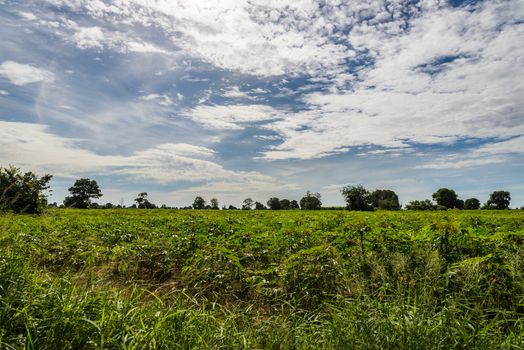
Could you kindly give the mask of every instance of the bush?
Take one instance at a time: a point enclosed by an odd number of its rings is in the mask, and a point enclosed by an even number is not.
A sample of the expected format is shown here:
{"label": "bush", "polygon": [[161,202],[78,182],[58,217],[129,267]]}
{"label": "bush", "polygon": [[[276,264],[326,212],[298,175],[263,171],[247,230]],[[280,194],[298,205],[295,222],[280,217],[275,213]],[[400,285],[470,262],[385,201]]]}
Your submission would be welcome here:
{"label": "bush", "polygon": [[41,214],[43,210],[47,205],[47,201],[43,191],[49,188],[48,184],[52,177],[51,175],[47,174],[40,178],[32,172],[22,173],[19,168],[11,167],[7,168],[0,168],[0,211],[10,211],[18,213]]}

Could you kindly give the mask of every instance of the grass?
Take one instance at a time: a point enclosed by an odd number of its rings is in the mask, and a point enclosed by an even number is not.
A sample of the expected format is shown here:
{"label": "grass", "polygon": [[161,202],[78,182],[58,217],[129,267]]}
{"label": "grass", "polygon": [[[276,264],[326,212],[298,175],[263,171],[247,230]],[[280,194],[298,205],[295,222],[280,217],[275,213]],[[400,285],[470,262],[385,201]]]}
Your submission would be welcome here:
{"label": "grass", "polygon": [[287,349],[524,349],[524,213],[520,211],[450,211],[441,213],[389,212],[362,213],[335,211],[308,212],[281,211],[61,210],[53,210],[42,216],[4,214],[0,216],[0,348],[5,349]]}

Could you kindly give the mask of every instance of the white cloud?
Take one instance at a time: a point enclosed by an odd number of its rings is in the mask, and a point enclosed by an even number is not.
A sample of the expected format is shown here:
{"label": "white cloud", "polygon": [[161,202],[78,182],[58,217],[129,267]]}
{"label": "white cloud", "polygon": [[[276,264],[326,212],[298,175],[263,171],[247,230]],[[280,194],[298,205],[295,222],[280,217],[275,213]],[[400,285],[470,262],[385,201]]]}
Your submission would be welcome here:
{"label": "white cloud", "polygon": [[165,54],[169,54],[169,52],[154,45],[149,43],[139,42],[135,42],[131,41],[126,44],[128,52],[143,53],[154,53]]}
{"label": "white cloud", "polygon": [[0,74],[10,80],[14,84],[20,86],[43,81],[45,80],[50,81],[54,80],[54,75],[50,72],[33,66],[12,61],[4,61],[0,66]]}
{"label": "white cloud", "polygon": [[0,90],[0,95],[6,96],[9,95],[9,92],[5,90]]}
{"label": "white cloud", "polygon": [[427,162],[427,163],[417,167],[421,169],[458,169],[483,166],[493,164],[497,164],[504,163],[509,159],[503,156],[495,157],[489,157],[475,158],[463,157],[459,155],[452,155],[450,156],[443,157],[433,161]]}
{"label": "white cloud", "polygon": [[168,96],[164,94],[158,94],[155,93],[144,96],[141,97],[141,100],[148,101],[156,101],[159,105],[166,106],[170,106],[174,104],[173,100]]}
{"label": "white cloud", "polygon": [[[86,13],[100,21],[107,23],[106,29],[137,24],[146,27],[153,26],[163,31],[176,47],[182,48],[186,53],[224,69],[262,76],[289,74],[332,74],[343,71],[347,60],[356,56],[343,31],[361,21],[376,25],[386,25],[388,20],[394,22],[389,26],[398,28],[403,7],[379,1],[356,0],[346,3],[337,1],[324,3],[322,7],[317,1],[230,0],[222,1],[194,0],[189,3],[183,0],[165,1],[134,0],[114,2],[110,5],[98,1],[84,0],[47,0],[53,4],[67,6],[76,13]],[[428,5],[408,5],[415,14],[421,7],[428,9]],[[96,42],[102,38],[97,35]]]}
{"label": "white cloud", "polygon": [[505,163],[511,160],[512,155],[524,154],[524,136],[520,136],[508,140],[488,143],[481,146],[475,149],[460,153],[447,155],[439,157],[420,166],[418,168],[437,169],[457,169],[482,166],[492,164],[496,164]]}
{"label": "white cloud", "polygon": [[104,41],[105,37],[102,28],[96,26],[94,27],[79,28],[77,32],[73,35],[73,39],[79,49],[102,49],[104,46]]}
{"label": "white cloud", "polygon": [[215,106],[201,105],[194,108],[183,113],[184,116],[191,119],[196,122],[210,128],[217,129],[221,129],[240,130],[244,128],[244,124],[272,120],[279,117],[279,112],[269,106],[259,105],[241,105]]}
{"label": "white cloud", "polygon": [[473,151],[477,154],[481,155],[485,154],[489,155],[500,154],[519,153],[524,154],[524,136],[520,136],[505,141],[489,143],[482,146],[477,150]]}
{"label": "white cloud", "polygon": [[265,126],[281,136],[284,142],[267,150],[263,156],[269,160],[293,158],[309,159],[346,151],[360,145],[372,145],[388,148],[406,148],[413,144],[452,144],[464,138],[505,138],[524,134],[524,99],[524,84],[520,77],[524,75],[524,46],[516,44],[524,39],[524,24],[512,24],[512,19],[524,17],[524,6],[516,2],[486,2],[474,12],[461,9],[439,9],[414,19],[410,31],[402,35],[386,35],[380,26],[366,26],[366,30],[354,30],[349,39],[375,53],[376,61],[374,65],[360,72],[360,81],[353,84],[353,88],[332,93],[310,93],[303,98],[309,109],[303,112],[283,114],[283,119]]}
{"label": "white cloud", "polygon": [[75,177],[88,173],[107,174],[131,176],[131,180],[138,178],[148,179],[160,183],[166,184],[181,181],[193,182],[198,181],[206,181],[213,189],[213,183],[226,184],[231,187],[244,188],[248,186],[255,187],[259,186],[272,187],[283,186],[270,177],[257,172],[232,171],[226,169],[212,160],[215,152],[205,147],[181,143],[160,144],[154,147],[139,151],[127,156],[117,155],[101,155],[81,148],[82,140],[61,137],[48,133],[45,125],[24,123],[0,121],[0,158],[2,162],[1,166],[6,166],[10,164],[41,173],[46,172],[63,177]]}
{"label": "white cloud", "polygon": [[23,18],[27,20],[32,21],[36,20],[37,18],[34,14],[29,12],[25,12],[21,11],[20,13],[19,11],[19,15]]}
{"label": "white cloud", "polygon": [[223,93],[224,98],[225,97],[232,98],[243,98],[252,99],[252,97],[248,94],[246,92],[240,91],[240,90],[239,86],[233,86],[231,87]]}

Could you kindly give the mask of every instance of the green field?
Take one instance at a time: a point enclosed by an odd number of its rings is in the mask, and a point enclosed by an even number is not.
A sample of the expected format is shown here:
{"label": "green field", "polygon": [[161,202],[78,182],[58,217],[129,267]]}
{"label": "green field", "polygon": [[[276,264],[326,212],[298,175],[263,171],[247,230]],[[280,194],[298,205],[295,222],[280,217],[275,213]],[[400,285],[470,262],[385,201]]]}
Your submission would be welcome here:
{"label": "green field", "polygon": [[524,211],[373,212],[321,211],[313,212],[291,211],[53,210],[42,216],[0,214],[0,349],[82,349],[86,348],[151,349],[201,348],[250,349],[386,349],[462,349],[481,348],[524,349]]}

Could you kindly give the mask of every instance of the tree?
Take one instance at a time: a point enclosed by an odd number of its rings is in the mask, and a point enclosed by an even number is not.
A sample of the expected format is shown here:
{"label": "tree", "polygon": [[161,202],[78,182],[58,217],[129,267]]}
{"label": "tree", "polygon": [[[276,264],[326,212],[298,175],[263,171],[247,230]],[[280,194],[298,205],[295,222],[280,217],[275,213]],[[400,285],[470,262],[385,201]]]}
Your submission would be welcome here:
{"label": "tree", "polygon": [[464,208],[467,210],[476,210],[480,209],[480,201],[476,198],[470,198],[465,201]]}
{"label": "tree", "polygon": [[139,193],[137,197],[134,201],[136,202],[138,207],[140,208],[140,204],[141,206],[144,201],[147,201],[147,196],[148,196],[147,192],[141,192],[143,193]]}
{"label": "tree", "polygon": [[205,209],[206,203],[206,202],[202,197],[198,196],[197,196],[194,201],[192,206],[194,210],[195,209]]}
{"label": "tree", "polygon": [[459,205],[461,204],[457,203],[458,197],[454,190],[453,190],[446,188],[441,188],[434,193],[433,193],[432,197],[438,205],[443,206],[450,209],[455,208]]}
{"label": "tree", "polygon": [[275,197],[272,197],[267,201],[267,205],[269,209],[274,210],[280,210],[281,208],[281,204],[279,198]]}
{"label": "tree", "polygon": [[300,209],[300,207],[297,201],[295,200],[291,200],[289,206],[290,209]]}
{"label": "tree", "polygon": [[429,200],[427,199],[422,201],[416,200],[412,201],[406,205],[406,209],[409,210],[423,210],[421,211],[430,210],[435,210],[438,208]]}
{"label": "tree", "polygon": [[280,209],[285,210],[291,209],[290,208],[290,201],[287,199],[284,199],[280,200]]}
{"label": "tree", "polygon": [[300,203],[300,208],[303,210],[318,210],[320,209],[322,204],[321,201],[321,195],[318,193],[312,193],[309,191],[307,191],[305,196],[301,198]]}
{"label": "tree", "polygon": [[357,186],[345,186],[341,191],[345,199],[346,203],[346,209],[350,210],[367,211],[373,210],[373,208],[370,197],[369,191],[365,189],[361,184]]}
{"label": "tree", "polygon": [[243,202],[242,206],[242,210],[251,210],[254,204],[254,201],[250,198],[246,198]]}
{"label": "tree", "polygon": [[143,192],[137,195],[139,196],[135,199],[135,202],[137,202],[137,207],[140,209],[155,209],[156,207],[156,205],[150,202],[147,198],[148,195],[147,192]]}
{"label": "tree", "polygon": [[47,205],[47,199],[43,192],[49,188],[48,184],[53,176],[48,174],[40,177],[31,172],[22,173],[19,168],[11,167],[7,168],[0,168],[0,211],[10,211],[18,213],[41,214],[44,209]]}
{"label": "tree", "polygon": [[263,210],[267,209],[265,205],[257,201],[254,205],[255,205],[255,210]]}
{"label": "tree", "polygon": [[371,193],[370,197],[373,207],[377,209],[390,210],[400,210],[400,205],[399,200],[397,195],[394,191],[386,189],[378,189]]}
{"label": "tree", "polygon": [[509,208],[510,200],[511,200],[510,193],[506,191],[494,191],[490,196],[485,206],[489,209],[495,209],[500,210]]}
{"label": "tree", "polygon": [[214,198],[213,197],[210,201],[211,205],[211,209],[215,210],[219,210],[219,204],[218,199]]}
{"label": "tree", "polygon": [[81,208],[83,209],[88,208],[91,204],[91,198],[99,198],[103,195],[96,181],[85,178],[77,179],[71,188],[67,189],[72,195],[67,197],[64,200],[64,205],[67,207]]}

